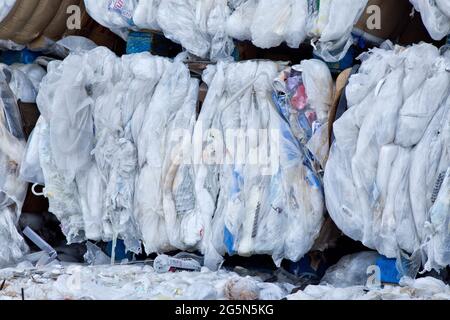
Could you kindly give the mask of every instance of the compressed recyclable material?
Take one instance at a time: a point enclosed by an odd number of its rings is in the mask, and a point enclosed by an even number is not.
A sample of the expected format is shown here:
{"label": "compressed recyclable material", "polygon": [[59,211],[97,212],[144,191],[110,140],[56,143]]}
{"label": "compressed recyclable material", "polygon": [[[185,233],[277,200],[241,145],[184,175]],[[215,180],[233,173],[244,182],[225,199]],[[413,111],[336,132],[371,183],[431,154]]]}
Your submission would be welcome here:
{"label": "compressed recyclable material", "polygon": [[296,48],[307,39],[312,39],[316,54],[329,62],[337,62],[344,57],[353,42],[351,34],[354,25],[358,21],[366,5],[368,0],[349,0],[307,1],[285,0],[280,1],[270,0],[247,0],[241,2],[234,10],[227,22],[227,31],[230,36],[239,40],[250,40],[257,46],[263,48],[269,48],[277,46],[285,42],[291,47]]}
{"label": "compressed recyclable material", "polygon": [[[436,47],[424,43],[406,48],[397,46],[390,49],[374,49],[361,57],[362,63],[358,73],[350,78],[346,93],[349,109],[334,124],[335,138],[325,172],[325,192],[328,211],[339,228],[347,235],[389,258],[401,259],[409,256],[412,264],[420,264],[420,257],[423,252],[425,262],[428,255],[435,256],[434,250],[443,250],[439,255],[448,256],[448,247],[439,245],[445,235],[437,230],[434,238],[436,242],[429,242],[428,235],[429,227],[437,222],[431,222],[432,217],[444,221],[450,214],[446,207],[446,200],[436,203],[442,182],[450,163],[450,93],[449,54],[441,55]],[[427,268],[439,269],[446,266],[440,258],[436,261],[431,259]]]}
{"label": "compressed recyclable material", "polygon": [[16,2],[16,0],[1,0],[0,3],[0,23],[4,20],[11,11],[14,6]]}

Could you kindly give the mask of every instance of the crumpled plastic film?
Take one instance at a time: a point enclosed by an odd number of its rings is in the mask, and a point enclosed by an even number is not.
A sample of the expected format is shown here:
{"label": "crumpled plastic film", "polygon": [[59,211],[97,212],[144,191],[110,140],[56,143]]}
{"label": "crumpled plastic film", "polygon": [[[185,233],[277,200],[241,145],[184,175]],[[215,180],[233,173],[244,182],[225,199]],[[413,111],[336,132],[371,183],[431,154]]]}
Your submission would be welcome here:
{"label": "crumpled plastic film", "polygon": [[423,0],[409,0],[414,6],[415,10],[419,11],[422,17],[422,20],[430,35],[434,40],[441,40],[449,34],[450,34],[450,3],[445,0],[437,0],[433,1]]}
{"label": "crumpled plastic film", "polygon": [[27,184],[19,179],[20,166],[25,152],[25,144],[20,115],[16,97],[9,86],[8,81],[11,80],[12,70],[5,66],[1,65],[0,82],[0,239],[4,244],[0,250],[0,266],[16,262],[28,248],[16,228],[16,225],[20,216],[27,189]]}
{"label": "crumpled plastic film", "polygon": [[7,16],[11,10],[14,6],[16,2],[16,0],[0,0],[0,22],[2,22]]}

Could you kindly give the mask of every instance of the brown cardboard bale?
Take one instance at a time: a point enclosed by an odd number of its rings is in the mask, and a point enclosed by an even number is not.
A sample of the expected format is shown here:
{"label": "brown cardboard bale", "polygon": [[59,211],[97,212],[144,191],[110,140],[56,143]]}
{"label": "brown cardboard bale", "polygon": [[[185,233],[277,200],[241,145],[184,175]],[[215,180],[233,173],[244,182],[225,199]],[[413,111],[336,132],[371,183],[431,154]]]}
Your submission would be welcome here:
{"label": "brown cardboard bale", "polygon": [[62,35],[66,32],[67,26],[67,20],[69,16],[67,10],[70,6],[75,5],[81,5],[82,1],[84,4],[83,0],[62,0],[60,5],[52,20],[47,26],[42,33],[42,37],[43,36],[54,41],[61,39]]}
{"label": "brown cardboard bale", "polygon": [[[412,10],[412,6],[408,0],[369,0],[368,4],[357,24],[355,26],[355,30],[364,32],[370,38],[369,41],[373,38],[375,43],[376,42],[389,39],[396,39],[404,29],[410,18],[409,15]],[[367,9],[373,5],[379,6],[381,9],[381,29],[369,29],[367,23],[373,13],[368,14]]]}
{"label": "brown cardboard bale", "polygon": [[10,40],[13,35],[18,31],[22,30],[25,25],[33,14],[35,10],[39,3],[39,0],[17,0],[15,5],[7,16],[0,24],[0,39]]}
{"label": "brown cardboard bale", "polygon": [[26,44],[37,38],[46,27],[50,23],[58,9],[61,3],[61,0],[40,0],[38,5],[35,8],[32,15],[21,29],[17,30],[15,34],[10,39],[19,44]]}

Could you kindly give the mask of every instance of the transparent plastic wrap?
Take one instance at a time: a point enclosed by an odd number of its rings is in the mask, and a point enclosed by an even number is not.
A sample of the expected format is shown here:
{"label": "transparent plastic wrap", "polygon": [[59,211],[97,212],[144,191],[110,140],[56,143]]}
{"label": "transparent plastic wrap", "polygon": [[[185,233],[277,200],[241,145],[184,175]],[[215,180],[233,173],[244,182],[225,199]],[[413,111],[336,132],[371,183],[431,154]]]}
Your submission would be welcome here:
{"label": "transparent plastic wrap", "polygon": [[438,8],[449,18],[450,18],[450,3],[448,1],[444,0],[437,0],[435,1]]}
{"label": "transparent plastic wrap", "polygon": [[446,0],[433,1],[423,0],[409,0],[414,6],[415,10],[419,11],[422,17],[422,20],[430,35],[433,39],[438,41],[443,39],[445,37],[450,33],[450,6]]}
{"label": "transparent plastic wrap", "polygon": [[450,161],[448,154],[448,139],[444,133],[449,121],[449,75],[445,70],[449,59],[438,55],[437,49],[426,43],[405,48],[397,47],[390,50],[376,49],[362,56],[363,62],[359,73],[350,78],[347,93],[349,108],[334,124],[335,141],[331,150],[324,177],[327,206],[329,213],[338,226],[345,234],[390,258],[397,258],[409,255],[413,265],[418,253],[423,250],[426,255],[426,237],[424,233],[427,228],[428,213],[433,205],[433,191],[440,174],[448,168]]}
{"label": "transparent plastic wrap", "polygon": [[[320,7],[322,12],[322,5],[326,8],[322,14],[320,11],[316,29],[320,31],[320,37],[315,49],[315,54],[329,62],[337,62],[343,59],[351,45],[353,44],[353,39],[351,34],[353,27],[358,21],[363,11],[367,4],[368,0],[333,0],[329,1],[320,1]],[[325,20],[326,14],[329,9],[328,17]]]}
{"label": "transparent plastic wrap", "polygon": [[8,74],[4,69],[0,76],[0,239],[4,245],[0,248],[0,266],[4,266],[8,264],[16,262],[23,255],[27,248],[22,238],[16,229],[16,225],[19,219],[21,213],[27,190],[27,184],[19,179],[20,168],[25,150],[24,135],[22,129],[21,119],[18,106],[14,95],[7,83]]}
{"label": "transparent plastic wrap", "polygon": [[356,286],[366,286],[368,279],[368,274],[367,272],[369,267],[375,265],[377,260],[380,256],[377,252],[371,251],[362,252],[346,256],[339,260],[337,264],[329,268],[321,281],[321,285],[330,285],[337,288],[342,288]]}
{"label": "transparent plastic wrap", "polygon": [[329,111],[333,100],[334,90],[334,84],[329,70],[325,63],[319,60],[311,59],[313,60],[303,60],[301,64],[293,66],[284,70],[274,82],[275,91],[273,98],[276,106],[283,117],[287,120],[294,135],[298,142],[307,146],[321,166],[324,168],[328,156],[329,148],[327,123]]}
{"label": "transparent plastic wrap", "polygon": [[16,2],[16,0],[0,0],[0,22],[2,22],[7,16],[10,12],[14,6]]}
{"label": "transparent plastic wrap", "polygon": [[143,0],[137,2],[136,8],[133,15],[133,20],[136,26],[141,29],[159,30],[159,26],[157,22],[157,11],[161,0]]}
{"label": "transparent plastic wrap", "polygon": [[[201,58],[209,58],[216,61],[222,55],[216,56],[215,54],[223,50],[212,50],[212,47],[220,47],[224,48],[232,46],[226,43],[230,41],[225,34],[225,21],[229,14],[229,10],[226,0],[207,0],[199,2],[192,0],[184,0],[180,1],[170,0],[160,2],[157,17],[157,22],[166,37],[182,45],[189,52]],[[220,23],[216,23],[215,19],[219,19]],[[232,54],[232,49],[228,54]]]}
{"label": "transparent plastic wrap", "polygon": [[258,0],[244,0],[239,6],[235,7],[235,9],[232,13],[227,21],[226,30],[229,35],[235,39],[242,41],[248,40],[252,40],[252,33],[251,29],[253,20],[255,15],[255,11],[258,4]]}
{"label": "transparent plastic wrap", "polygon": [[40,158],[39,151],[40,141],[42,134],[41,128],[42,126],[42,122],[45,121],[43,118],[39,118],[27,144],[25,153],[21,164],[20,173],[20,179],[27,182],[41,185],[45,185],[45,181],[40,162]]}
{"label": "transparent plastic wrap", "polygon": [[[144,134],[137,141],[140,164],[140,171],[137,178],[135,195],[136,219],[141,229],[143,242],[147,252],[164,252],[172,248],[166,230],[164,215],[163,200],[164,181],[165,177],[163,173],[165,157],[169,151],[165,140],[168,133],[168,127],[188,95],[190,86],[190,76],[185,66],[181,64],[168,65],[156,86],[143,121],[141,132]],[[151,191],[147,188],[151,185]]]}
{"label": "transparent plastic wrap", "polygon": [[16,213],[10,208],[1,206],[0,211],[0,239],[3,244],[0,249],[0,267],[6,267],[13,264],[18,262],[21,259],[28,249],[27,245],[17,230],[16,225],[18,217]]}

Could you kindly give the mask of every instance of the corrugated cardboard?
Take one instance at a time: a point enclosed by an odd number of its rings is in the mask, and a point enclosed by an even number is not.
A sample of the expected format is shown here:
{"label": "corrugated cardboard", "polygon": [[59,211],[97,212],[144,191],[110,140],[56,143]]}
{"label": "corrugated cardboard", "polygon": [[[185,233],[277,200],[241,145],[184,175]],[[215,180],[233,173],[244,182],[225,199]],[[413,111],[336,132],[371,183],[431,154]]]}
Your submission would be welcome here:
{"label": "corrugated cardboard", "polygon": [[33,14],[35,10],[39,3],[39,0],[17,0],[15,5],[7,16],[0,24],[0,39],[10,40],[13,35],[17,32],[23,29],[23,28]]}
{"label": "corrugated cardboard", "polygon": [[51,21],[55,15],[59,8],[62,0],[40,0],[33,13],[23,27],[16,32],[10,39],[19,44],[26,44],[37,38],[48,25]]}

